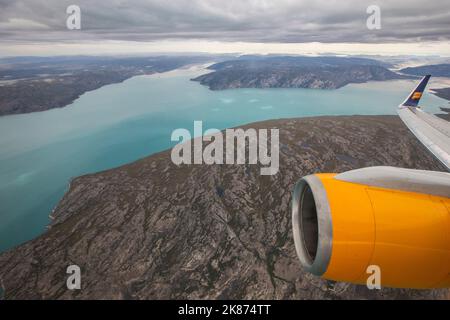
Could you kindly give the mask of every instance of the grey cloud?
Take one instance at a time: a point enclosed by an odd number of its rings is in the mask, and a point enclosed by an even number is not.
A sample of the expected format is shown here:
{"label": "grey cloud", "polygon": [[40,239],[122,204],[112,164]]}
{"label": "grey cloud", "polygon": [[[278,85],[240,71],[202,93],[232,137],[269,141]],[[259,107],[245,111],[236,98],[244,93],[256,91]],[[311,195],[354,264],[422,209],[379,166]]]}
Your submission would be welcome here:
{"label": "grey cloud", "polygon": [[[0,40],[33,41],[59,41],[83,39],[122,40],[144,41],[166,39],[204,39],[228,41],[269,42],[308,42],[312,41],[329,42],[408,42],[428,40],[450,40],[450,2],[446,0],[407,0],[389,1],[357,0],[341,1],[319,0],[315,1],[299,0],[227,0],[172,0],[168,1],[142,0],[130,1],[122,0],[100,1],[76,0],[26,0],[10,1],[0,0]],[[66,9],[69,4],[78,4],[82,11],[82,30],[76,32],[65,30]],[[382,20],[382,30],[370,31],[366,28],[366,9],[371,3],[381,6]]]}

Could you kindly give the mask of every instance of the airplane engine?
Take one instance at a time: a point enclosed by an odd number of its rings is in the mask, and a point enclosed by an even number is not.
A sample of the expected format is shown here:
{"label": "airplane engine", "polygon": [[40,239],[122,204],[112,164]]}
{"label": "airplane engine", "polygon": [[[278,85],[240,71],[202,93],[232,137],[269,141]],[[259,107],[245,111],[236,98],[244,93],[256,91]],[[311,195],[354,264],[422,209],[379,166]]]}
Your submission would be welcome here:
{"label": "airplane engine", "polygon": [[361,284],[365,284],[369,276],[368,267],[374,265],[380,267],[381,286],[403,288],[439,288],[450,287],[450,173],[415,170],[389,167],[371,167],[354,170],[339,174],[316,174],[303,177],[295,186],[293,191],[292,210],[293,234],[297,254],[304,269],[308,272],[326,279]]}

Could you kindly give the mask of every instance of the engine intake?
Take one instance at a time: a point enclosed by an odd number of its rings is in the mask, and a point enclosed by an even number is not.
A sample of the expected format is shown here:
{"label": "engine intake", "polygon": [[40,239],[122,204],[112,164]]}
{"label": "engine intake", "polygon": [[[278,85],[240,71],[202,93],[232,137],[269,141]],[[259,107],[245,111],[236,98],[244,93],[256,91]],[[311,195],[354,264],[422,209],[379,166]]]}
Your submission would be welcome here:
{"label": "engine intake", "polygon": [[367,268],[373,264],[381,268],[381,285],[389,287],[414,288],[437,288],[450,286],[450,174],[388,167],[374,167],[350,171],[342,174],[317,174],[304,177],[296,184],[293,192],[292,209],[293,234],[297,254],[304,269],[313,274],[331,280],[365,284],[368,276]]}

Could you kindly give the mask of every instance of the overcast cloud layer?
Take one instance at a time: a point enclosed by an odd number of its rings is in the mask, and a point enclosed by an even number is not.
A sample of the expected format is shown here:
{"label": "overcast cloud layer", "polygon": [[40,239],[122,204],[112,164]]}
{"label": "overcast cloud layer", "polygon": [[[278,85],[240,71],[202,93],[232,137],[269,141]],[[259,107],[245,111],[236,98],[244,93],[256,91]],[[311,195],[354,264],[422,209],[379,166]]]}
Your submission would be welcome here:
{"label": "overcast cloud layer", "polygon": [[[450,37],[450,0],[386,0],[382,1],[350,0],[346,1],[328,0],[309,1],[303,0],[166,0],[144,0],[128,1],[120,0],[100,1],[76,0],[14,1],[0,0],[0,41],[40,41],[107,40],[148,41],[166,39],[191,39],[229,41],[260,42],[355,42],[369,43],[388,42],[447,41]],[[79,5],[82,11],[82,31],[70,31],[66,29],[66,7],[72,4]],[[366,27],[367,7],[372,4],[380,5],[382,16],[382,29],[370,31]]]}

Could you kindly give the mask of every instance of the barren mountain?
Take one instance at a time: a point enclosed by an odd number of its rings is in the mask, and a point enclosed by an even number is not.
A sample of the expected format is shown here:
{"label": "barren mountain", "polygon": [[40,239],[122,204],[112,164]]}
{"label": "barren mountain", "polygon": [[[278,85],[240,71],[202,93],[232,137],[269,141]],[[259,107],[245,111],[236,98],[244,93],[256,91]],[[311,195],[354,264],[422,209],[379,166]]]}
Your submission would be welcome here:
{"label": "barren mountain", "polygon": [[[46,233],[0,256],[0,274],[5,299],[80,299],[97,298],[130,299],[231,298],[260,299],[350,299],[415,299],[419,298],[444,299],[449,297],[449,290],[409,290],[384,288],[380,291],[370,291],[365,287],[322,280],[303,272],[296,255],[292,237],[290,205],[292,187],[301,176],[317,172],[338,172],[366,166],[387,165],[423,169],[443,170],[439,163],[430,156],[396,116],[340,116],[266,121],[245,126],[255,128],[280,128],[280,170],[275,176],[261,176],[259,165],[173,165],[168,150],[118,168],[77,178],[72,181],[69,190],[52,214],[53,222]],[[74,263],[81,267],[81,290],[70,291],[66,289],[66,267]]]}
{"label": "barren mountain", "polygon": [[406,78],[406,76],[398,74],[387,69],[387,65],[375,60],[358,58],[330,57],[269,57],[252,56],[239,59],[217,63],[209,67],[213,72],[199,76],[193,80],[207,86],[212,90],[220,90],[238,88],[302,88],[325,89],[336,89],[351,83],[361,83],[369,81],[380,81]]}

